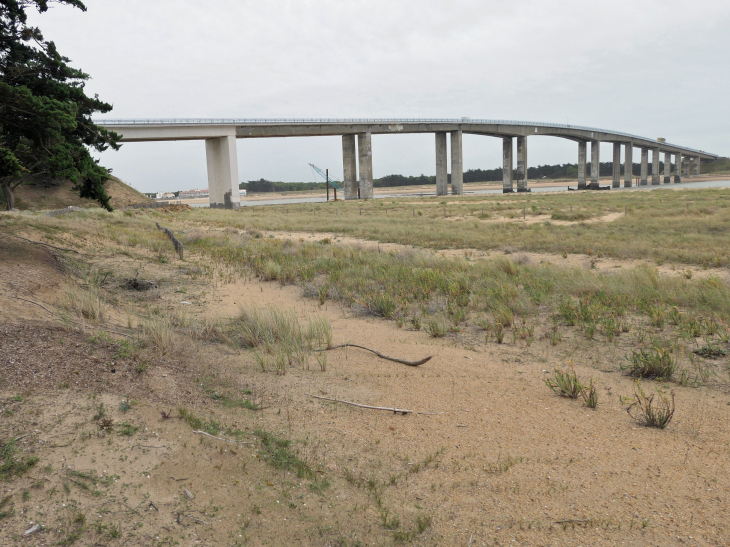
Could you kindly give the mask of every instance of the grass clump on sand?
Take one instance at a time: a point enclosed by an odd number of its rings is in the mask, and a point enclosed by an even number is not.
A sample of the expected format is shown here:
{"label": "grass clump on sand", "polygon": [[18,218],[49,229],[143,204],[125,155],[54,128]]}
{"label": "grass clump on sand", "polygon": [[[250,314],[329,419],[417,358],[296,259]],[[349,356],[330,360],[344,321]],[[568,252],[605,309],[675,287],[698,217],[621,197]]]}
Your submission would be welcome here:
{"label": "grass clump on sand", "polygon": [[[647,395],[642,389],[640,381],[636,382],[634,398],[621,398],[622,404],[628,404],[627,411],[632,418],[639,424],[649,427],[655,427],[661,429],[665,429],[672,419],[675,411],[675,398],[673,390],[668,397],[664,391],[658,389],[656,394]],[[658,394],[658,399],[654,399]]]}
{"label": "grass clump on sand", "polygon": [[282,469],[296,473],[297,477],[302,478],[314,478],[314,472],[308,464],[297,456],[291,449],[291,441],[286,439],[281,438],[273,434],[257,428],[254,433],[261,441],[263,456],[264,460],[277,469]]}
{"label": "grass clump on sand", "polygon": [[28,471],[39,462],[39,458],[34,456],[23,458],[18,458],[16,441],[13,438],[0,445],[0,481],[7,481],[16,476],[22,475]]}
{"label": "grass clump on sand", "polygon": [[632,350],[632,354],[627,357],[629,365],[621,367],[625,373],[633,377],[663,380],[668,380],[672,378],[679,367],[678,357],[671,349],[655,346],[647,348],[640,348],[637,350]]}
{"label": "grass clump on sand", "polygon": [[555,393],[563,397],[575,399],[582,398],[586,406],[593,409],[597,408],[598,404],[598,393],[592,379],[587,386],[582,384],[577,376],[573,364],[570,363],[571,368],[570,372],[564,371],[558,367],[554,371],[554,376],[543,380],[544,383]]}
{"label": "grass clump on sand", "polygon": [[283,310],[270,306],[266,308],[248,307],[242,308],[239,316],[232,320],[226,328],[226,336],[240,347],[254,350],[254,356],[262,370],[268,370],[272,364],[278,373],[284,374],[289,366],[308,367],[310,359],[316,349],[328,348],[332,346],[332,326],[326,318],[319,316],[311,317],[304,325],[291,310]]}

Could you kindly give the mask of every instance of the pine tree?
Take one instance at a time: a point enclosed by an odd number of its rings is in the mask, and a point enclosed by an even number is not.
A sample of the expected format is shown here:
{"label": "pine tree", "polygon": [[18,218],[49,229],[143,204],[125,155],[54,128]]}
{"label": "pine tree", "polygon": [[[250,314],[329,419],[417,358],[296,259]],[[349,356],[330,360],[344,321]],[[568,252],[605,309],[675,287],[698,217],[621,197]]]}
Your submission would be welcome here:
{"label": "pine tree", "polygon": [[0,185],[3,190],[8,210],[14,208],[14,191],[28,175],[45,175],[50,178],[71,180],[74,184],[73,189],[82,197],[96,200],[108,210],[113,210],[103,184],[108,179],[109,171],[92,158],[90,150],[103,151],[109,148],[118,149],[118,135],[94,124],[90,116],[95,112],[106,113],[112,109],[111,105],[100,100],[98,96],[88,97],[83,89],[90,76],[68,65],[71,60],[59,54],[54,43],[45,40],[39,29],[28,25],[26,10],[35,9],[41,13],[46,12],[50,3],[70,5],[85,11],[87,7],[79,0],[0,0]]}

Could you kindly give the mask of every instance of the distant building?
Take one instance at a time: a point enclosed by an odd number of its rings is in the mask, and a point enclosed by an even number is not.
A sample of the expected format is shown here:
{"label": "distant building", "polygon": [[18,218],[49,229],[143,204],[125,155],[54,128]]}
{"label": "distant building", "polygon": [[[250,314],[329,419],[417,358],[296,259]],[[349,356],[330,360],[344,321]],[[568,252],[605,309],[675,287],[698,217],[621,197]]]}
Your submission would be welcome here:
{"label": "distant building", "polygon": [[178,195],[178,199],[187,199],[208,198],[209,196],[209,189],[190,189],[192,190],[181,191]]}

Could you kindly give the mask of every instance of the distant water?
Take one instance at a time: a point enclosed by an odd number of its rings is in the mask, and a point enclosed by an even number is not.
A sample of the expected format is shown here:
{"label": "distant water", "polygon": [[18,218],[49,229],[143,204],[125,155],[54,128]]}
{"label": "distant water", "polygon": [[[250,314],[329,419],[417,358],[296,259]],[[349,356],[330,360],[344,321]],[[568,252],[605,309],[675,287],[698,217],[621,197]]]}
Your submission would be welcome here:
{"label": "distant water", "polygon": [[[708,181],[684,182],[677,184],[673,183],[667,184],[663,183],[657,186],[651,185],[637,187],[612,189],[611,191],[624,190],[651,190],[697,188],[721,188],[730,187],[730,180],[710,180]],[[258,206],[303,203],[312,203],[327,202],[325,197],[297,197],[295,198],[282,198],[266,200],[251,200],[241,199],[240,206],[253,207]],[[434,192],[416,192],[404,194],[386,194],[374,195],[375,199],[398,198],[408,198],[434,196]],[[542,192],[559,192],[568,190],[568,185],[564,186],[544,187],[531,188],[533,193]],[[466,191],[464,195],[501,194],[503,189],[499,187],[494,189],[471,191]],[[209,207],[208,203],[191,204],[191,207]],[[577,183],[571,186],[573,189],[577,187]]]}

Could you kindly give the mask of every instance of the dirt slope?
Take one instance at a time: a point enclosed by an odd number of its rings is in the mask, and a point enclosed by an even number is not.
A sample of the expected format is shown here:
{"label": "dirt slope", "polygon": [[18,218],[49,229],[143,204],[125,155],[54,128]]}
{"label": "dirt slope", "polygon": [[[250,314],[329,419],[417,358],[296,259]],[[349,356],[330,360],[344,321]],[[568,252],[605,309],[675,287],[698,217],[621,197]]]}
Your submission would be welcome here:
{"label": "dirt slope", "polygon": [[[21,185],[16,191],[16,207],[20,210],[52,210],[65,208],[69,206],[86,207],[97,207],[98,203],[93,200],[80,198],[72,189],[73,184],[69,181],[65,181],[56,186],[46,186],[41,184],[29,185]],[[112,197],[111,202],[114,207],[119,207],[152,201],[149,197],[139,192],[115,177],[110,177],[105,186],[108,194]],[[4,200],[0,192],[0,206],[3,210],[5,206]]]}

